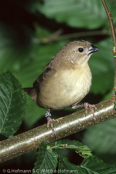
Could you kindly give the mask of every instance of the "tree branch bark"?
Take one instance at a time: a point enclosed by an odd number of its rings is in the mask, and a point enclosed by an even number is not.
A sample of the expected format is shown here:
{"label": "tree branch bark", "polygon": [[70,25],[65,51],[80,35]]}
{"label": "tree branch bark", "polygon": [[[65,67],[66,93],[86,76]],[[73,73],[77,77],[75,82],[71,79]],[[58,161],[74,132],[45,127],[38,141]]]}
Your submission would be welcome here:
{"label": "tree branch bark", "polygon": [[[53,133],[51,129],[47,130],[46,125],[43,125],[23,133],[6,140],[1,141],[0,144],[0,162],[4,162],[11,159],[21,155],[37,148],[43,140],[49,143],[67,136],[75,133],[92,126],[94,125],[93,115],[92,115],[90,111],[85,117],[85,110],[82,110],[61,118],[59,118],[59,123],[54,123],[54,127],[56,134],[56,138]],[[113,52],[115,64],[115,70],[114,85],[113,96],[108,100],[100,103],[95,106],[98,108],[95,112],[96,121],[95,124],[98,124],[108,120],[116,117],[115,103],[116,85],[116,42],[115,33],[112,16],[107,7],[105,0],[101,0],[105,8],[106,12],[107,13],[111,28],[113,40]]]}
{"label": "tree branch bark", "polygon": [[[3,162],[11,159],[38,148],[42,141],[47,141],[45,142],[49,143],[62,138],[80,131],[90,127],[94,125],[94,122],[92,113],[90,111],[85,117],[85,110],[82,110],[61,118],[59,118],[59,123],[54,123],[54,127],[56,134],[56,138],[54,135],[50,127],[49,131],[48,129],[47,131],[46,124],[43,125],[23,133],[6,140],[1,141],[0,144],[0,162]],[[97,109],[98,108],[95,112],[96,122],[95,124],[99,124],[100,123],[116,117],[116,112],[114,108],[114,97],[111,97],[109,100],[102,102],[96,105]]]}

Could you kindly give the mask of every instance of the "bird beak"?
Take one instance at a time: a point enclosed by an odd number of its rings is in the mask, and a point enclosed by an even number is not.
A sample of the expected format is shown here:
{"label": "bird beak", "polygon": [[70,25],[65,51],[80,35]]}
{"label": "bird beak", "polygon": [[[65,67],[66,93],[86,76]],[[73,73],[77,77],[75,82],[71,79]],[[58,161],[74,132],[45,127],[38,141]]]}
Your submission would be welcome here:
{"label": "bird beak", "polygon": [[97,51],[99,51],[99,49],[93,45],[91,45],[87,52],[88,55]]}

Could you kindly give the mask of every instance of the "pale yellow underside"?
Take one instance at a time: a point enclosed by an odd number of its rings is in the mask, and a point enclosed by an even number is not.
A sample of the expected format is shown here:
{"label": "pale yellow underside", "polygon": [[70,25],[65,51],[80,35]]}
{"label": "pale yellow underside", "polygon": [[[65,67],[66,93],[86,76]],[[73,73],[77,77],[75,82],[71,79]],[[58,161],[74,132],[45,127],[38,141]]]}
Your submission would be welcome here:
{"label": "pale yellow underside", "polygon": [[[77,68],[73,69],[61,70],[55,73],[54,76],[52,73],[52,78],[47,78],[47,79],[46,83],[43,83],[41,87],[41,95],[38,96],[38,103],[42,103],[40,104],[45,108],[60,109],[65,107],[70,106],[76,103],[77,103],[84,98],[84,97],[88,92],[90,88],[91,84],[91,81],[92,77],[90,69],[87,63],[86,64]],[[51,85],[52,83],[52,87]]]}

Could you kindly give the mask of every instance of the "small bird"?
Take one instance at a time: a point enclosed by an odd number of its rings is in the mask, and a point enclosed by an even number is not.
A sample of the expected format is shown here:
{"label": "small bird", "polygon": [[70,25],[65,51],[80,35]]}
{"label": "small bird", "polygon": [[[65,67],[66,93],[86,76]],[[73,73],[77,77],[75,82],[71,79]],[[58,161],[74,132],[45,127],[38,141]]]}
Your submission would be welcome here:
{"label": "small bird", "polygon": [[58,121],[51,118],[51,115],[50,110],[52,109],[56,110],[58,109],[62,109],[66,107],[72,107],[72,110],[73,109],[84,106],[87,114],[87,111],[88,107],[89,107],[93,114],[94,119],[95,121],[94,110],[95,109],[96,109],[95,105],[90,105],[89,103],[85,103],[81,105],[76,105],[86,96],[90,89],[92,81],[92,74],[88,64],[88,61],[93,52],[100,50],[87,41],[74,41],[70,42],[63,46],[59,52],[54,56],[53,56],[51,60],[45,67],[46,70],[37,78],[33,84],[33,87],[29,88],[24,88],[24,90],[35,102],[38,106],[46,109],[47,111],[45,115],[47,119],[47,127],[51,126],[53,133],[55,133],[52,122],[54,121]]}

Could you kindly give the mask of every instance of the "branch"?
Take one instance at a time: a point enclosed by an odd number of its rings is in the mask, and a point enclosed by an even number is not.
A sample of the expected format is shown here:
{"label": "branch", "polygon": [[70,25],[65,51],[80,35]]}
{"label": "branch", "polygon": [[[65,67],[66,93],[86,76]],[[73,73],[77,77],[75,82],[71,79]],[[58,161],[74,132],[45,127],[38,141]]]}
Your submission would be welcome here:
{"label": "branch", "polygon": [[[93,115],[89,112],[85,117],[85,110],[82,110],[69,115],[65,117],[59,118],[60,123],[56,123],[55,122],[54,127],[56,134],[56,138],[53,133],[51,129],[47,130],[46,125],[43,125],[23,133],[6,140],[0,142],[0,162],[3,162],[11,159],[38,148],[38,147],[43,140],[49,143],[67,136],[75,133],[92,126],[94,125]],[[114,89],[113,96],[108,100],[100,103],[95,106],[98,108],[95,112],[96,121],[95,124],[98,124],[108,120],[116,117],[115,103],[116,85],[116,42],[115,33],[112,16],[111,15],[104,0],[101,0],[105,8],[106,12],[107,13],[111,28],[113,40],[113,53],[115,60],[115,72]]]}
{"label": "branch", "polygon": [[[1,141],[0,144],[0,162],[3,162],[11,159],[38,148],[42,141],[47,141],[45,142],[49,143],[62,138],[80,131],[90,127],[94,125],[93,115],[92,115],[90,111],[85,117],[85,110],[82,110],[61,118],[59,118],[59,123],[54,123],[54,127],[56,134],[56,138],[53,133],[51,129],[47,130],[46,125],[46,124],[43,125],[23,133],[6,140]],[[115,117],[116,116],[116,112],[114,109],[114,101],[112,96],[109,100],[102,102],[96,105],[97,109],[98,108],[96,112],[95,110],[96,123],[94,124],[98,124],[102,122],[106,121]]]}
{"label": "branch", "polygon": [[33,39],[33,41],[37,43],[37,42],[40,43],[40,42],[43,43],[47,43],[53,41],[67,39],[75,38],[80,37],[80,38],[90,36],[105,35],[109,35],[110,31],[103,31],[99,30],[93,31],[89,31],[74,33],[62,35],[60,35],[62,31],[60,30],[58,30],[58,31],[54,33],[47,37],[42,38],[41,40],[36,38]]}

